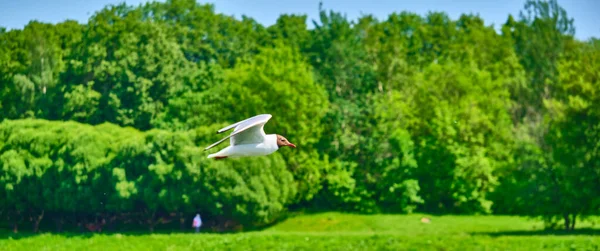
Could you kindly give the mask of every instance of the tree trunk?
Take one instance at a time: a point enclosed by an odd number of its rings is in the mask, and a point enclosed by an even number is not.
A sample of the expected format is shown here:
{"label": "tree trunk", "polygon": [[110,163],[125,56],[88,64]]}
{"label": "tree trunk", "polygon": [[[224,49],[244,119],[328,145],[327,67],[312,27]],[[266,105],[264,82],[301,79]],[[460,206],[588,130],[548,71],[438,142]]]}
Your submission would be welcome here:
{"label": "tree trunk", "polygon": [[13,223],[13,233],[18,233],[18,225],[21,220],[21,214],[18,210],[14,212]]}
{"label": "tree trunk", "polygon": [[39,223],[40,221],[36,219],[35,221],[34,219],[33,227],[33,231],[34,233],[38,233],[39,231]]}
{"label": "tree trunk", "polygon": [[183,213],[181,213],[183,212],[179,213],[180,223],[180,229],[181,231],[185,230],[185,218]]}
{"label": "tree trunk", "polygon": [[570,229],[573,230],[575,229],[576,219],[576,214],[573,214],[572,221],[571,220],[571,225]]}
{"label": "tree trunk", "polygon": [[566,213],[562,216],[564,217],[565,230],[569,230],[570,228],[570,218],[568,213]]}
{"label": "tree trunk", "polygon": [[114,231],[115,227],[115,222],[117,218],[117,215],[115,214],[108,214],[108,220],[106,226],[106,230],[109,231]]}
{"label": "tree trunk", "polygon": [[87,218],[85,215],[83,218],[78,220],[78,226],[81,233],[85,232],[85,227],[87,224]]}
{"label": "tree trunk", "polygon": [[46,211],[42,210],[41,214],[34,217],[33,231],[34,233],[38,233],[39,231],[39,225],[40,223],[43,218],[45,212]]}
{"label": "tree trunk", "polygon": [[154,211],[150,212],[152,213],[146,213],[147,217],[146,222],[148,224],[149,230],[152,234],[154,230],[155,221],[154,220],[156,212]]}
{"label": "tree trunk", "polygon": [[59,216],[55,218],[55,223],[57,231],[58,232],[62,232],[64,222],[63,215],[59,213]]}

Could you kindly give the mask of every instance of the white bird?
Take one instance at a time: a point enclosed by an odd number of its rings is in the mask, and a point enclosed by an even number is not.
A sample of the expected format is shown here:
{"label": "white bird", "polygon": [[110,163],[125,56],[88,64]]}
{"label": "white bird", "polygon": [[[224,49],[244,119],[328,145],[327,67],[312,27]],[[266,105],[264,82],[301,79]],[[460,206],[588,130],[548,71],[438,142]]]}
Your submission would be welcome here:
{"label": "white bird", "polygon": [[267,114],[261,114],[233,124],[218,130],[218,134],[229,130],[235,128],[233,132],[228,136],[205,148],[205,151],[219,144],[228,139],[230,139],[230,145],[216,153],[207,155],[210,158],[221,159],[231,157],[239,157],[262,156],[268,155],[273,153],[281,147],[286,146],[297,148],[294,144],[290,143],[286,138],[278,134],[265,134],[264,130],[264,126],[273,115]]}

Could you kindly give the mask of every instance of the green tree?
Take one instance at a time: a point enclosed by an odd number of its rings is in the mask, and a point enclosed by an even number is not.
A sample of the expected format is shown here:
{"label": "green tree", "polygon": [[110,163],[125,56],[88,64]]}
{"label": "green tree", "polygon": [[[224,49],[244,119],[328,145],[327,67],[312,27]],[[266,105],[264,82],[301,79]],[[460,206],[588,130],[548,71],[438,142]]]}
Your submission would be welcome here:
{"label": "green tree", "polygon": [[568,52],[562,56],[558,62],[557,84],[552,88],[556,91],[553,98],[544,100],[548,112],[544,122],[548,127],[548,131],[543,135],[545,144],[541,146],[533,137],[519,142],[521,154],[516,155],[517,165],[504,176],[502,189],[506,194],[495,199],[503,202],[501,209],[505,212],[524,214],[536,217],[542,217],[549,228],[558,227],[558,221],[562,220],[565,229],[573,231],[578,217],[581,221],[588,216],[598,213],[598,182],[600,178],[598,170],[598,128],[600,118],[594,106],[598,106],[598,60],[600,53],[597,40],[586,43],[574,41],[569,42]]}
{"label": "green tree", "polygon": [[306,15],[294,15],[282,14],[276,21],[274,25],[267,28],[267,31],[270,33],[271,37],[270,39],[276,41],[284,43],[292,47],[303,49],[306,49],[310,40],[310,33],[306,25],[307,17]]}
{"label": "green tree", "polygon": [[223,67],[228,68],[234,67],[239,62],[247,60],[257,53],[268,37],[268,30],[253,19],[246,16],[239,20],[227,15],[215,13],[214,4],[200,4],[193,0],[168,0],[164,2],[150,2],[143,6],[142,10],[144,18],[166,23],[169,28],[168,31],[171,37],[175,37],[181,47],[187,59],[193,62],[202,61],[206,62],[215,61]]}
{"label": "green tree", "polygon": [[66,119],[78,119],[82,122],[93,123],[111,122],[124,126],[132,126],[144,130],[150,129],[153,122],[164,109],[170,98],[178,95],[194,82],[199,71],[194,64],[187,61],[180,47],[174,39],[168,36],[167,28],[163,25],[141,20],[141,12],[137,10],[130,10],[125,4],[103,9],[92,17],[84,32],[85,36],[77,54],[77,58],[71,61],[70,70],[77,73],[66,81],[64,115]]}
{"label": "green tree", "polygon": [[214,115],[231,122],[258,114],[269,113],[273,115],[273,119],[266,125],[265,130],[283,135],[292,142],[296,142],[298,146],[297,150],[290,153],[283,151],[282,155],[291,163],[289,167],[295,175],[295,179],[303,189],[299,192],[299,199],[311,198],[316,191],[314,187],[319,185],[321,171],[325,165],[310,158],[320,159],[314,145],[321,139],[324,129],[321,120],[325,115],[329,103],[324,88],[314,79],[311,67],[303,58],[298,49],[278,43],[275,48],[264,48],[251,62],[240,64],[226,74],[226,84],[220,94],[222,98],[216,111],[221,115]]}
{"label": "green tree", "polygon": [[21,31],[12,31],[1,36],[8,41],[3,42],[7,51],[3,52],[5,65],[9,70],[3,74],[3,89],[4,117],[9,118],[46,117],[53,113],[52,101],[55,95],[59,94],[58,78],[63,69],[62,51],[60,47],[60,38],[56,31],[56,26],[49,24],[32,21]]}
{"label": "green tree", "polygon": [[368,199],[370,191],[362,187],[364,180],[356,181],[356,176],[365,178],[368,171],[361,167],[368,167],[367,161],[368,155],[362,153],[363,144],[361,144],[370,133],[366,118],[370,107],[367,95],[376,88],[374,67],[366,61],[367,53],[362,42],[364,38],[359,35],[361,31],[352,27],[352,23],[339,13],[320,9],[320,23],[314,22],[316,28],[311,31],[311,42],[305,53],[318,73],[318,80],[324,87],[328,94],[330,106],[322,122],[323,130],[328,133],[321,138],[318,147],[331,159],[335,159],[338,163],[326,173],[334,177],[341,175],[335,172],[347,173],[351,176],[337,181],[346,180],[349,184],[327,184],[332,179],[326,178],[324,186],[326,195],[318,204],[326,207],[325,203],[331,203],[333,199],[324,199],[330,195],[341,194],[327,188],[332,186],[347,187],[356,185],[353,194],[347,194],[351,197],[361,196],[364,200],[344,198],[336,196],[341,201],[355,201],[346,206],[357,210],[370,211],[374,210],[374,199]]}

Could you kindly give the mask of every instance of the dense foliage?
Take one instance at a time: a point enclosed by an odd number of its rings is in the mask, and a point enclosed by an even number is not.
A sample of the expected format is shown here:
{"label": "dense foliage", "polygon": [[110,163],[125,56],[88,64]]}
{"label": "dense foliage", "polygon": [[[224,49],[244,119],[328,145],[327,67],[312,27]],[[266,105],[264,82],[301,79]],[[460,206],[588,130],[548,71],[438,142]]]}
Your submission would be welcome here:
{"label": "dense foliage", "polygon": [[[314,29],[308,29],[306,15],[282,15],[273,26],[266,27],[247,17],[239,19],[216,13],[213,7],[190,0],[171,0],[135,6],[111,5],[95,13],[85,25],[69,20],[54,25],[32,21],[22,30],[0,30],[0,207],[1,224],[16,227],[30,221],[36,230],[43,219],[54,219],[59,229],[65,224],[93,228],[113,222],[138,222],[150,228],[174,219],[182,222],[199,211],[213,227],[265,226],[281,218],[289,208],[364,212],[408,213],[412,212],[473,214],[486,213],[517,214],[543,217],[551,228],[562,220],[566,229],[573,229],[577,220],[600,212],[600,40],[576,41],[571,18],[555,1],[527,1],[519,18],[508,16],[499,33],[476,15],[462,15],[457,21],[438,11],[422,16],[410,12],[393,13],[383,21],[367,15],[353,21],[336,12],[321,10]],[[268,133],[280,133],[299,146],[267,157],[220,161],[208,160],[201,148],[219,139],[216,129],[262,112],[275,116],[265,128]]]}

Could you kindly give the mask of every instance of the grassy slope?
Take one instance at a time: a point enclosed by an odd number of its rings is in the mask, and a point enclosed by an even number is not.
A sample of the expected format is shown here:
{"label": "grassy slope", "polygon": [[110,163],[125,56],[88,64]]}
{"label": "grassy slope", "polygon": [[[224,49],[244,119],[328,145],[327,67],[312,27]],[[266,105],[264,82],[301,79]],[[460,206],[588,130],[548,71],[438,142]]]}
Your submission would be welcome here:
{"label": "grassy slope", "polygon": [[538,250],[542,249],[559,250],[600,250],[600,228],[582,223],[580,227],[585,229],[568,234],[561,232],[546,232],[541,230],[543,224],[518,217],[498,216],[431,216],[432,222],[424,225],[419,220],[423,215],[384,215],[368,216],[334,213],[324,213],[294,217],[263,231],[235,234],[186,234],[182,233],[166,234],[88,234],[84,235],[54,234],[43,234],[32,236],[25,236],[4,234],[0,240],[0,250],[162,250]]}

